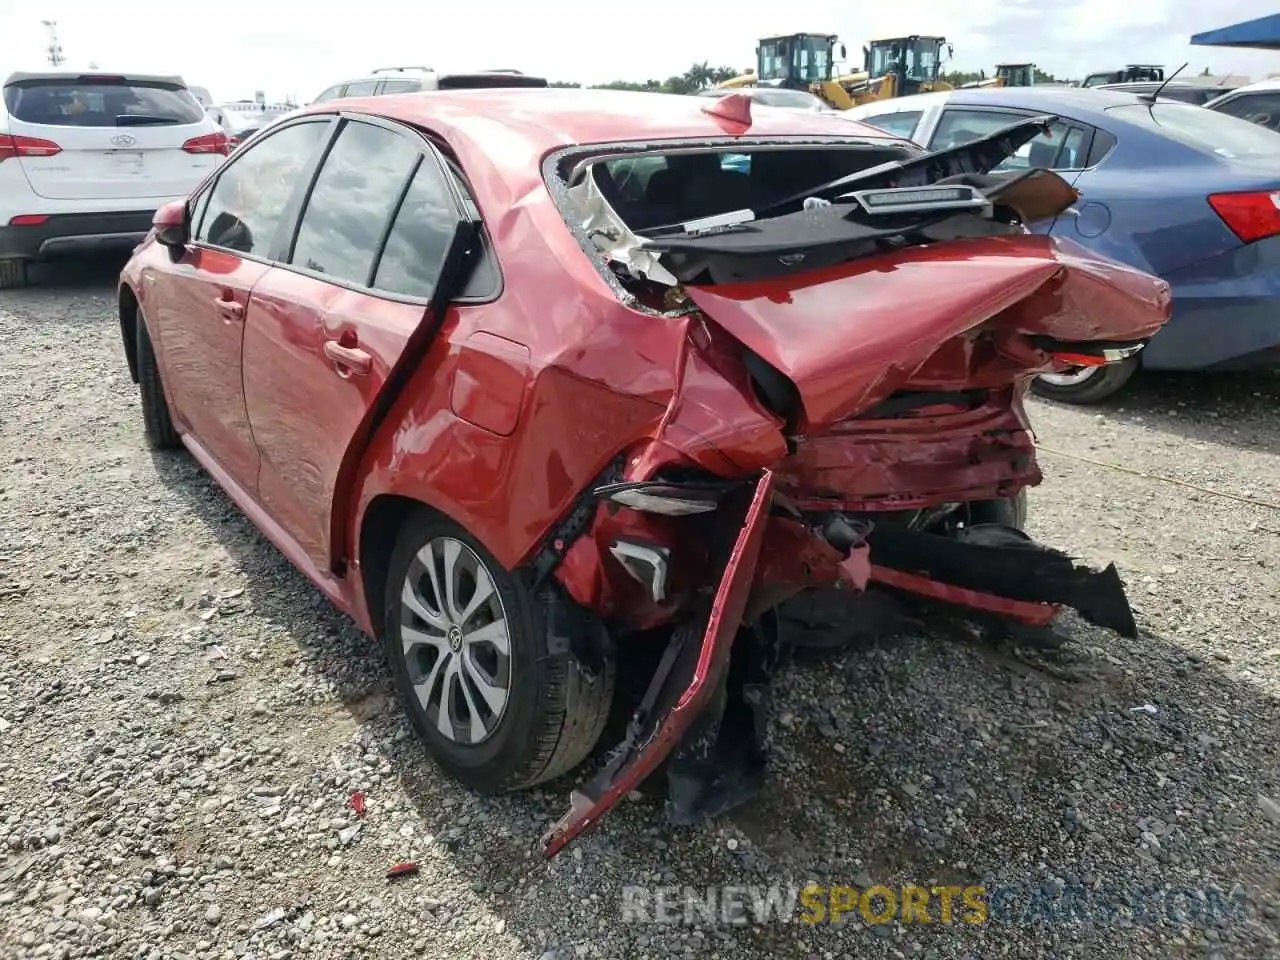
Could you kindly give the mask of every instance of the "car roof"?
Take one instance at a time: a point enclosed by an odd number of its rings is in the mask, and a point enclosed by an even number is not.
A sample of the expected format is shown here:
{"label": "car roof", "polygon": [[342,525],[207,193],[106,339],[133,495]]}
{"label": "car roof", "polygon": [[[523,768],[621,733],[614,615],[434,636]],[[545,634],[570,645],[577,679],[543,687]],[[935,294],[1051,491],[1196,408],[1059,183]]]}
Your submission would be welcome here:
{"label": "car roof", "polygon": [[[298,114],[366,113],[426,128],[444,140],[473,180],[485,181],[485,193],[500,203],[513,202],[542,182],[541,162],[550,152],[567,147],[603,143],[732,138],[739,133],[730,123],[704,112],[718,101],[684,95],[641,92],[547,87],[543,88],[488,88],[411,93],[341,99],[303,108]],[[745,137],[831,137],[895,141],[899,138],[834,113],[760,107]]]}
{"label": "car roof", "polygon": [[[1199,83],[1189,80],[1158,81],[1154,80],[1146,80],[1142,81],[1131,81],[1100,85],[1090,89],[1118,91],[1144,91],[1161,87],[1169,90],[1174,88],[1212,90],[1220,88],[1220,84]],[[1231,89],[1224,86],[1223,89]]]}
{"label": "car roof", "polygon": [[1105,90],[1097,88],[1053,87],[1016,87],[973,90],[957,90],[952,93],[951,102],[970,105],[990,104],[1048,112],[1059,110],[1069,111],[1079,119],[1100,119],[1109,107],[1133,105],[1145,102],[1137,93],[1120,90]]}
{"label": "car roof", "polygon": [[972,88],[926,93],[865,104],[850,111],[854,118],[912,111],[924,111],[944,105],[1004,107],[1046,113],[1062,113],[1084,122],[1102,124],[1109,107],[1134,105],[1147,102],[1136,93],[1125,91],[1045,85],[1036,87],[988,88]]}
{"label": "car roof", "polygon": [[[716,104],[705,98],[647,92],[560,88],[483,88],[351,98],[318,105],[303,112],[333,112],[333,104],[432,128],[448,139],[463,137],[497,154],[513,146],[515,137],[539,153],[580,144],[730,137],[738,133],[705,111]],[[893,139],[882,132],[859,124],[850,129],[850,120],[835,115],[804,111],[760,110],[746,134],[752,137],[789,136],[864,136],[876,139]]]}

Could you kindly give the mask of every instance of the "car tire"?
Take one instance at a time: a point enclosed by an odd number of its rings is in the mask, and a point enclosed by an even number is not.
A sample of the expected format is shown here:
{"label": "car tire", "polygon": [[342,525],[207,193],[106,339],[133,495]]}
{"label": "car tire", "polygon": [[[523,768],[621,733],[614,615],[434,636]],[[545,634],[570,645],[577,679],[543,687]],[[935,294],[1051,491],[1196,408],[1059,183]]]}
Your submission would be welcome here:
{"label": "car tire", "polygon": [[1027,491],[1023,487],[1014,497],[992,500],[972,502],[969,506],[969,518],[971,524],[1001,524],[1021,531],[1025,529],[1028,515],[1028,506]]}
{"label": "car tire", "polygon": [[18,289],[26,286],[28,281],[26,260],[18,259],[0,260],[0,290]]}
{"label": "car tire", "polygon": [[139,310],[136,320],[136,350],[138,379],[145,436],[150,447],[156,450],[171,450],[181,447],[181,440],[172,422],[157,361],[144,318]]}
{"label": "car tire", "polygon": [[1097,403],[1119,391],[1129,380],[1138,369],[1138,358],[1132,356],[1122,361],[1090,368],[1078,368],[1063,375],[1042,375],[1034,378],[1031,385],[1033,392],[1042,397],[1063,402],[1082,405]]}
{"label": "car tire", "polygon": [[[607,655],[597,669],[589,672],[569,650],[550,649],[543,611],[521,573],[509,573],[474,537],[450,520],[426,509],[414,513],[402,528],[388,565],[383,641],[387,659],[412,724],[431,755],[448,774],[473,789],[490,794],[523,789],[559,776],[580,764],[596,745],[610,712],[616,676],[615,659]],[[485,582],[492,588],[482,601],[476,597]],[[447,596],[442,603],[434,585],[439,583]],[[457,591],[453,603],[448,600],[450,581]]]}

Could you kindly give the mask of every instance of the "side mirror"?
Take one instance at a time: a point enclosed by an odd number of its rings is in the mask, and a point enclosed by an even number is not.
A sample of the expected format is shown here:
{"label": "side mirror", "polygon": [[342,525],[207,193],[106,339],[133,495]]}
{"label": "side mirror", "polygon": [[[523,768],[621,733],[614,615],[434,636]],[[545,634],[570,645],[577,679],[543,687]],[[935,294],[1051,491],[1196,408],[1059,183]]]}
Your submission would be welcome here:
{"label": "side mirror", "polygon": [[840,47],[840,55],[842,60],[847,60],[847,55],[846,46],[842,43]]}
{"label": "side mirror", "polygon": [[189,241],[189,232],[186,205],[186,201],[173,201],[160,207],[155,214],[152,222],[157,242],[173,251],[182,251]]}

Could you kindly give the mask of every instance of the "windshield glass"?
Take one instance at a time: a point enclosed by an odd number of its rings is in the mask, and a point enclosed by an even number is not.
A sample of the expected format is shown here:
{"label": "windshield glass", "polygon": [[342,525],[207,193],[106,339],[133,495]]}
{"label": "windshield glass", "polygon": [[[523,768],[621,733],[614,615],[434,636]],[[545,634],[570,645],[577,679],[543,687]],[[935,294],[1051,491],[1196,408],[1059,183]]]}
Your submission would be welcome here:
{"label": "windshield glass", "polygon": [[823,103],[816,97],[803,91],[780,89],[760,89],[751,94],[752,98],[763,105],[781,107],[807,109],[818,109]]}
{"label": "windshield glass", "polygon": [[245,104],[219,105],[225,119],[224,126],[234,132],[259,129],[290,112],[287,107],[270,105],[263,107],[253,104]]}
{"label": "windshield glass", "polygon": [[760,45],[758,68],[758,76],[761,81],[789,81],[809,83],[829,79],[831,75],[831,44],[825,36],[801,36],[767,40]]}
{"label": "windshield glass", "polygon": [[889,74],[898,74],[900,67],[904,77],[921,82],[937,80],[939,65],[939,52],[940,42],[935,38],[919,38],[911,41],[896,40],[873,43],[869,53],[867,67],[870,77],[874,79]]}
{"label": "windshield glass", "polygon": [[1117,118],[1167,136],[1195,149],[1228,159],[1263,156],[1280,157],[1280,139],[1275,132],[1238,118],[1179,102],[1158,102],[1154,105],[1138,104],[1109,107],[1108,112]]}
{"label": "windshield glass", "polygon": [[925,81],[937,80],[939,66],[938,41],[929,39],[920,39],[909,45],[908,53],[907,75],[914,80]]}

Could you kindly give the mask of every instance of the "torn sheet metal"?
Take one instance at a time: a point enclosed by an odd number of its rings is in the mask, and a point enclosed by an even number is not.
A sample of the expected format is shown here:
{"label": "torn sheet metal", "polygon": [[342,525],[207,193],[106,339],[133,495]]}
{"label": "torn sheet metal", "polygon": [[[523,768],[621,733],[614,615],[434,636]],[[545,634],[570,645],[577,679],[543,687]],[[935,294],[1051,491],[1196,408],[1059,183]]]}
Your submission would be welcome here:
{"label": "torn sheet metal", "polygon": [[552,856],[597,820],[655,770],[669,756],[686,731],[716,694],[722,673],[727,667],[731,648],[741,626],[761,548],[773,494],[774,475],[766,470],[758,481],[706,619],[706,626],[696,650],[687,627],[678,627],[646,696],[649,711],[638,709],[622,745],[597,776],[572,793],[569,810],[543,838],[543,853]]}
{"label": "torn sheet metal", "polygon": [[645,249],[644,242],[626,226],[599,190],[593,174],[588,170],[581,183],[566,192],[581,213],[580,227],[597,246],[607,260],[623,264],[637,277],[641,277],[670,286],[676,286],[677,280],[659,263],[660,255]]}

